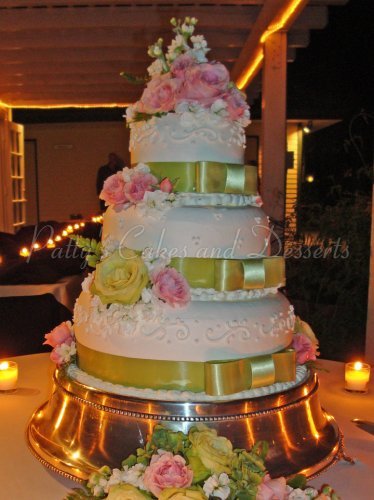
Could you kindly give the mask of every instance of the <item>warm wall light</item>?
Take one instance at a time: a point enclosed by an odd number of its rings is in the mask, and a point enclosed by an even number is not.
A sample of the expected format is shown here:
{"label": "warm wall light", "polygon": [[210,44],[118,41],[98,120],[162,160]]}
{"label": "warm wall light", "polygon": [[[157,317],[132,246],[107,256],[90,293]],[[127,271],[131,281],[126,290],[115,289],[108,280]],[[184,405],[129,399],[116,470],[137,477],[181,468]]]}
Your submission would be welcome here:
{"label": "warm wall light", "polygon": [[36,105],[19,104],[17,105],[0,101],[0,107],[11,109],[63,109],[67,108],[84,109],[89,109],[93,108],[97,109],[108,108],[126,108],[133,103],[118,103],[88,104],[84,103],[80,104],[73,103],[63,104],[34,104]]}
{"label": "warm wall light", "polygon": [[303,131],[306,135],[307,134],[311,133],[313,128],[313,124],[312,121],[308,121],[308,123],[307,124],[303,126]]}

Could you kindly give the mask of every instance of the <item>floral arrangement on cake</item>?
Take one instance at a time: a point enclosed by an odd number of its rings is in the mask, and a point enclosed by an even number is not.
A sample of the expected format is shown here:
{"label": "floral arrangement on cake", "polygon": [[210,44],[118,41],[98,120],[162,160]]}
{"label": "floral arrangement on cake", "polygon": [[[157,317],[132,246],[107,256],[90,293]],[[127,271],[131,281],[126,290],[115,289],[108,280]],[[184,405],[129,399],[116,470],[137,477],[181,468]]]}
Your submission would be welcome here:
{"label": "floral arrangement on cake", "polygon": [[218,436],[216,431],[202,424],[196,424],[187,434],[170,430],[162,425],[155,426],[144,447],[136,450],[136,454],[132,454],[123,461],[120,469],[115,469],[105,466],[92,474],[83,489],[77,489],[67,496],[66,500],[107,498],[109,500],[143,500],[147,499],[174,500],[186,500],[190,499],[201,500],[213,499],[250,500],[339,500],[338,496],[329,485],[319,491],[306,485],[306,477],[299,474],[288,481],[283,477],[272,479],[266,469],[265,461],[269,445],[265,442],[258,442],[248,451],[241,449],[234,449],[230,440],[222,436]]}
{"label": "floral arrangement on cake", "polygon": [[166,210],[177,200],[173,191],[175,182],[166,177],[160,180],[152,174],[150,169],[147,164],[140,163],[133,168],[126,167],[122,170],[112,175],[106,179],[99,197],[105,201],[106,206],[113,206],[120,209],[135,205],[147,215],[155,215],[154,212]]}
{"label": "floral arrangement on cake", "polygon": [[[213,61],[209,63],[206,55],[210,50],[203,35],[195,35],[194,31],[198,21],[193,17],[186,17],[183,22],[174,18],[170,20],[175,36],[165,54],[163,48],[163,41],[160,37],[156,43],[148,47],[148,55],[155,59],[148,69],[149,79],[140,99],[133,105],[128,107],[126,114],[127,123],[146,120],[155,116],[159,117],[171,112],[181,113],[190,112],[195,113],[208,112],[212,114],[232,121],[245,128],[249,123],[249,108],[246,102],[245,96],[230,79],[229,72],[223,64]],[[135,83],[143,83],[144,80],[131,77],[124,72],[123,75]]]}

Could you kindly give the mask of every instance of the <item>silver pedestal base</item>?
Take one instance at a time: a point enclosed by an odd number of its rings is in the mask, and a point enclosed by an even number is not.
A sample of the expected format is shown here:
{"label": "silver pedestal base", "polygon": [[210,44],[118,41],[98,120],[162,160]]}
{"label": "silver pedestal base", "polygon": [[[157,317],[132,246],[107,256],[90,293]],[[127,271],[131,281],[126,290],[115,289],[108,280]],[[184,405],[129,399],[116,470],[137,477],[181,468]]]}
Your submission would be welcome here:
{"label": "silver pedestal base", "polygon": [[266,440],[271,444],[266,466],[272,476],[289,476],[301,472],[311,478],[337,461],[342,453],[341,435],[334,419],[321,408],[318,395],[318,380],[315,374],[310,374],[305,382],[285,392],[248,400],[202,403],[154,401],[113,395],[86,386],[68,378],[64,370],[56,370],[54,378],[54,388],[50,399],[34,413],[28,427],[27,436],[31,450],[42,463],[51,469],[73,480],[85,480],[95,470],[104,465],[119,467],[123,459],[145,444],[145,439],[156,423],[162,423],[173,429],[185,432],[197,422],[203,422],[231,440],[235,448],[251,448],[255,441]]}

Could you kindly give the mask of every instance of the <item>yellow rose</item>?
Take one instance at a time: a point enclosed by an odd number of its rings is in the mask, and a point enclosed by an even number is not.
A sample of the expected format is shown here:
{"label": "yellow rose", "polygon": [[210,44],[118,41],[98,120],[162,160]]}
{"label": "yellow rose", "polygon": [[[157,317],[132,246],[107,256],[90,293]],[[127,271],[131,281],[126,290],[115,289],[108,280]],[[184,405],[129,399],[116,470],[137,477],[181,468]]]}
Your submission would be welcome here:
{"label": "yellow rose", "polygon": [[209,429],[203,425],[190,430],[189,434],[189,438],[192,444],[192,451],[197,454],[204,466],[212,472],[217,474],[224,473],[230,474],[231,470],[231,463],[234,455],[231,442],[226,438],[222,436],[217,436],[217,432],[213,429]]}
{"label": "yellow rose", "polygon": [[158,498],[161,500],[186,500],[190,499],[199,500],[206,500],[206,497],[202,491],[183,488],[165,488],[161,493]]}
{"label": "yellow rose", "polygon": [[124,304],[134,304],[140,299],[142,291],[145,287],[149,280],[147,268],[139,255],[131,249],[123,248],[116,251],[96,265],[94,280],[90,289],[92,293],[99,296],[103,304],[119,303]]}
{"label": "yellow rose", "polygon": [[110,487],[108,497],[107,495],[107,500],[141,500],[150,499],[150,496],[145,493],[141,492],[140,490],[133,486],[129,484],[118,484]]}

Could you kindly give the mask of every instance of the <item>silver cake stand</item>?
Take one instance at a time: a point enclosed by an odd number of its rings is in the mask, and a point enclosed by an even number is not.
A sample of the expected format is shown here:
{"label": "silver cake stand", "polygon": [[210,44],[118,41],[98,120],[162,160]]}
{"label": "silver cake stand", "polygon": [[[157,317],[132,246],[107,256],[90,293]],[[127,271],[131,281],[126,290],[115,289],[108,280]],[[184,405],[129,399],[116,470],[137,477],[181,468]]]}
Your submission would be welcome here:
{"label": "silver cake stand", "polygon": [[300,472],[313,477],[340,459],[344,454],[341,435],[334,419],[321,408],[318,395],[318,377],[311,372],[306,381],[282,393],[244,400],[207,402],[199,403],[150,400],[115,395],[89,387],[69,378],[64,369],[55,371],[53,392],[49,400],[32,415],[27,431],[27,437],[30,448],[36,457],[47,467],[71,479],[79,481],[86,480],[91,473],[104,465],[119,467],[122,460],[138,448],[144,446],[146,437],[157,423],[162,423],[173,429],[185,432],[199,421],[204,423],[232,441],[234,447],[250,449],[255,441],[264,440],[269,441],[270,449],[267,461],[268,470],[273,477],[283,475],[287,477]]}

